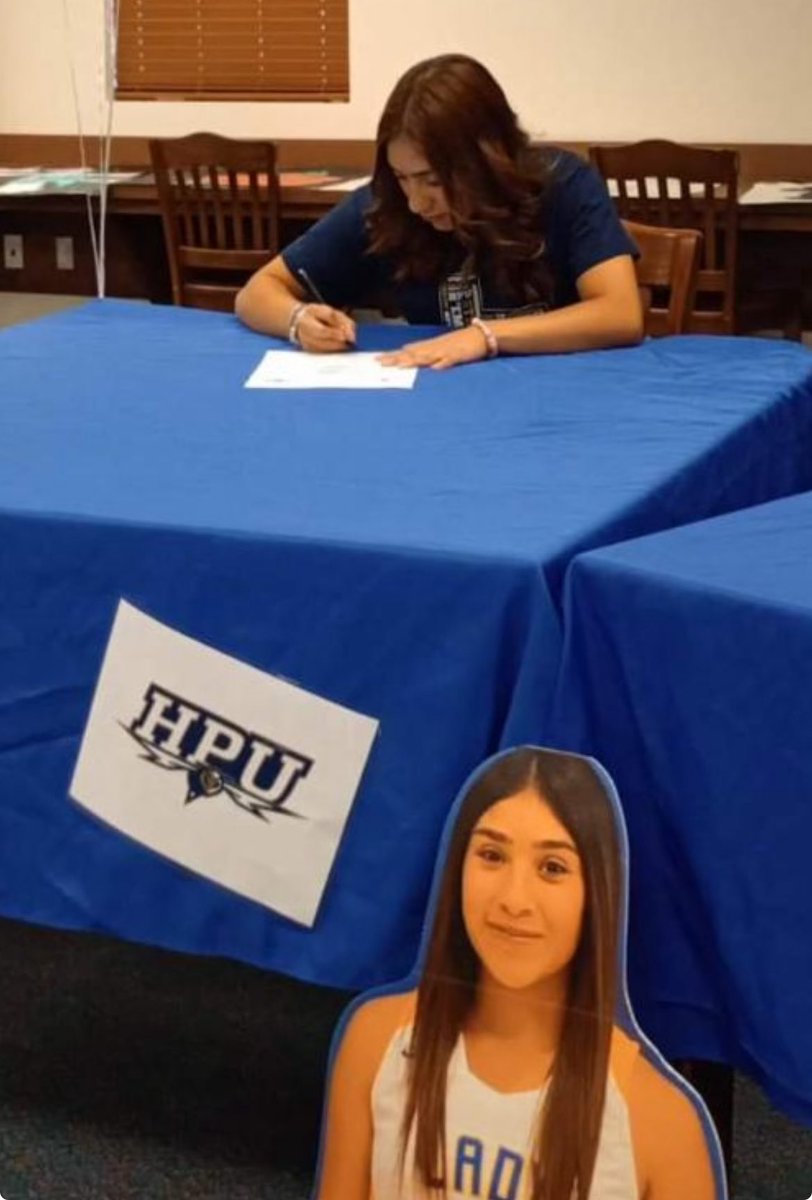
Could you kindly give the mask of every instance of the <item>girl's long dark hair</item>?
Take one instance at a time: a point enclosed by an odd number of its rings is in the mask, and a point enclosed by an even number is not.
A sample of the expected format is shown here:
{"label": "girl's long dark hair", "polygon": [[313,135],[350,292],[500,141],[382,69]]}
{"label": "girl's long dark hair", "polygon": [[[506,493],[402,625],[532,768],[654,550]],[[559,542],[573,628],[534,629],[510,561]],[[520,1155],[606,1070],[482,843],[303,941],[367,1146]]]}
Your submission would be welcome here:
{"label": "girl's long dark hair", "polygon": [[[550,169],[519,123],[498,83],[480,63],[464,55],[446,54],[416,64],[398,81],[380,117],[372,188],[373,202],[367,218],[370,235],[370,252],[391,259],[396,280],[434,280],[451,270],[483,274],[518,306],[544,303],[550,299],[552,283],[544,252],[543,210]],[[443,187],[454,219],[454,238],[433,230],[425,221],[411,213],[386,155],[391,140],[403,136],[420,148]]]}
{"label": "girl's long dark hair", "polygon": [[461,902],[463,864],[472,832],[481,815],[497,802],[527,788],[534,788],[572,835],[580,857],[585,887],[585,907],[580,941],[571,967],[566,1010],[549,1086],[539,1119],[533,1162],[532,1200],[587,1200],[593,1176],[604,1106],[617,985],[617,960],[621,887],[619,838],[616,819],[602,783],[586,761],[576,756],[526,747],[503,756],[475,780],[461,804],[444,869],[427,954],[419,987],[409,1063],[408,1086],[401,1136],[401,1162],[405,1163],[406,1145],[413,1130],[415,1175],[427,1191],[445,1195],[447,1073],[450,1058],[475,999],[479,962],[465,931]]}

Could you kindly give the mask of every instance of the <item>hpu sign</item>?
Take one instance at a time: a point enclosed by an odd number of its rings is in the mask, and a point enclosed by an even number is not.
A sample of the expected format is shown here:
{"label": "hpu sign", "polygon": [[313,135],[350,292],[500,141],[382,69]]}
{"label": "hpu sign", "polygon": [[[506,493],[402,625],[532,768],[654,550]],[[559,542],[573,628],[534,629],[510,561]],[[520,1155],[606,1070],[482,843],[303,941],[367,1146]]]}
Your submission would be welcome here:
{"label": "hpu sign", "polygon": [[296,786],[310,771],[314,760],[255,732],[244,729],[220,715],[202,709],[152,682],[146,691],[142,713],[126,727],[143,750],[147,760],[163,768],[187,773],[186,804],[202,796],[211,797],[224,794],[245,811],[264,820],[271,813],[296,815],[286,806]]}
{"label": "hpu sign", "polygon": [[303,924],[312,926],[377,729],[377,722],[250,666],[168,628],[123,601],[117,611],[71,786],[72,797],[108,824],[167,858]]}

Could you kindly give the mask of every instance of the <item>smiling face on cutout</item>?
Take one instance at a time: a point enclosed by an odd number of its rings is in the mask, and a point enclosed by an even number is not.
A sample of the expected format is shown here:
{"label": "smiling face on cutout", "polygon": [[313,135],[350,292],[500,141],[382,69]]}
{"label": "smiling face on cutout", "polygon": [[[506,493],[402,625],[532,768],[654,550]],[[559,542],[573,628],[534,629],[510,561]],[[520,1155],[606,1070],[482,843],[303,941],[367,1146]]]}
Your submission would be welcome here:
{"label": "smiling face on cutout", "polygon": [[585,900],[585,888],[580,858],[571,834],[536,791],[528,787],[490,806],[476,822],[465,854],[462,877],[462,910],[466,931],[482,967],[483,976],[506,988],[519,989],[565,981],[581,937]]}
{"label": "smiling face on cutout", "polygon": [[419,146],[401,135],[389,141],[387,148],[387,158],[390,168],[401,188],[410,211],[441,232],[450,232],[455,226],[444,189],[436,174],[428,162]]}

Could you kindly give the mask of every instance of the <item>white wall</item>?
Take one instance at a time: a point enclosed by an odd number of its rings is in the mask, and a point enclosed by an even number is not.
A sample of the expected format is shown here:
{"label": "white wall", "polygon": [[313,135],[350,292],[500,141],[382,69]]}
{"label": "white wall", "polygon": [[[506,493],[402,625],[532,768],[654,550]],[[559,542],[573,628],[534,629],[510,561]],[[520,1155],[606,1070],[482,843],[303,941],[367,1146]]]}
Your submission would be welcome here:
{"label": "white wall", "polygon": [[[565,140],[622,140],[661,135],[684,141],[812,142],[812,0],[404,0],[351,0],[351,100],[350,104],[168,103],[117,103],[114,112],[114,132],[120,135],[178,134],[204,128],[236,136],[371,138],[377,115],[396,77],[413,62],[441,51],[460,50],[481,58],[499,78],[527,128],[536,136]],[[98,133],[102,123],[104,0],[0,0],[0,133],[68,134],[77,127],[70,66],[74,62],[84,132]]]}

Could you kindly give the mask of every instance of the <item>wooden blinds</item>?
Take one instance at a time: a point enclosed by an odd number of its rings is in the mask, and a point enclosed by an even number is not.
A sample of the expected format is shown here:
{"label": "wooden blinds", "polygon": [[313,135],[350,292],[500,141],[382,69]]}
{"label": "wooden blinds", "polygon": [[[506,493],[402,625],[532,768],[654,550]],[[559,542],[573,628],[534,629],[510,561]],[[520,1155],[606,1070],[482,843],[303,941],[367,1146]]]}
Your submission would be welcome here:
{"label": "wooden blinds", "polygon": [[348,100],[348,0],[118,0],[118,22],[116,98],[123,99],[219,99]]}

